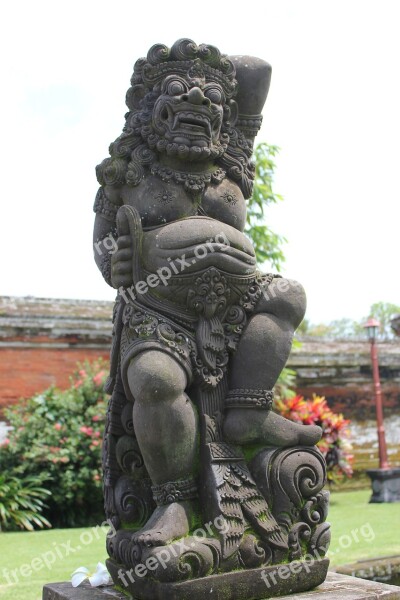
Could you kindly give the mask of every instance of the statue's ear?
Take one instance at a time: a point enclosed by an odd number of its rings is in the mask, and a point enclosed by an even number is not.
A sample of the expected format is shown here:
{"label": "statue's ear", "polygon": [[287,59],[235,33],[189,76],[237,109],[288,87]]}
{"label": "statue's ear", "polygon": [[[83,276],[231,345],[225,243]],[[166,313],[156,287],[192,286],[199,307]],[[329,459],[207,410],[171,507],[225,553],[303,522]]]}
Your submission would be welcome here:
{"label": "statue's ear", "polygon": [[229,100],[227,104],[227,114],[228,112],[227,121],[230,126],[234,127],[238,118],[238,106],[237,102],[233,100]]}
{"label": "statue's ear", "polygon": [[140,84],[137,84],[128,89],[126,96],[126,104],[130,110],[140,110],[140,101],[144,98],[146,91],[144,85]]}

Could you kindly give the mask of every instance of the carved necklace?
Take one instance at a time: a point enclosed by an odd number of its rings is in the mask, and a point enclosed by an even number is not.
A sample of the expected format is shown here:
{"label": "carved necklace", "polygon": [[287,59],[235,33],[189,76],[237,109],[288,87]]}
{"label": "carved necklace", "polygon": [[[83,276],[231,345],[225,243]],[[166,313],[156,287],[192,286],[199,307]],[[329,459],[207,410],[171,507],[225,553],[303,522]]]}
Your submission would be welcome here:
{"label": "carved necklace", "polygon": [[175,170],[169,167],[164,167],[157,163],[153,163],[151,167],[151,173],[159,177],[162,181],[167,182],[172,180],[179,184],[183,184],[186,191],[194,195],[194,194],[203,193],[208,185],[212,183],[220,183],[225,178],[226,173],[221,167],[212,172],[202,173],[191,173]]}

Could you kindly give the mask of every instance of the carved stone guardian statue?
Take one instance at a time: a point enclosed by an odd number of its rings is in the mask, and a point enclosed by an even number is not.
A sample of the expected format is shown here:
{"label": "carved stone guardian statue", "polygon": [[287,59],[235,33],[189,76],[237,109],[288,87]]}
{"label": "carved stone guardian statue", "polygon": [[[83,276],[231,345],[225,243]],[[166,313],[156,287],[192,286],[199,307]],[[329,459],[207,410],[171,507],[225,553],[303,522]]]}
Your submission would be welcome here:
{"label": "carved stone guardian statue", "polygon": [[270,81],[271,67],[256,57],[222,55],[216,47],[181,38],[171,48],[158,44],[136,63],[126,99],[128,108],[122,133],[110,146],[110,155],[96,168],[100,187],[93,207],[96,214],[94,234],[95,259],[106,282],[119,291],[115,305],[111,368],[106,390],[111,394],[104,443],[104,487],[106,512],[117,533],[108,539],[109,569],[116,584],[140,600],[203,598],[254,600],[314,587],[324,581],[329,561],[323,558],[329,544],[328,493],[322,490],[325,480],[325,461],[315,445],[321,437],[320,427],[295,424],[272,412],[273,387],[289,355],[294,331],[303,319],[306,303],[303,288],[295,282],[258,271],[253,248],[245,234],[246,200],[251,196],[254,177],[252,151]]}

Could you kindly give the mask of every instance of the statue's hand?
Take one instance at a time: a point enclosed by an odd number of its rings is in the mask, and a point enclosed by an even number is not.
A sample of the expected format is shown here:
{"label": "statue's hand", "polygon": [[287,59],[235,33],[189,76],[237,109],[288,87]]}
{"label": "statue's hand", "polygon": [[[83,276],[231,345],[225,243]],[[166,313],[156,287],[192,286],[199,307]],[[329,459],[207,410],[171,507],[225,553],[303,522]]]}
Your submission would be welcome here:
{"label": "statue's hand", "polygon": [[112,254],[111,261],[111,278],[112,286],[117,289],[121,287],[128,288],[133,284],[133,242],[130,231],[129,222],[122,214],[118,213],[117,216],[117,230],[118,232],[117,247],[116,251]]}

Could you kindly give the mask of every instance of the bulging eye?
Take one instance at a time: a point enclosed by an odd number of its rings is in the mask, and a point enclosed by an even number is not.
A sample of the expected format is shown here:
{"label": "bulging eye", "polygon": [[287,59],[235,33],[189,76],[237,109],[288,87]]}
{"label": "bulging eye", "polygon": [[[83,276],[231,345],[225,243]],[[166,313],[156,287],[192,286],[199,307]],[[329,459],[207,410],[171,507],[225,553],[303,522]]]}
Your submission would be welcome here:
{"label": "bulging eye", "polygon": [[214,104],[221,104],[223,99],[223,97],[222,90],[217,87],[213,86],[205,89],[204,92],[205,97],[206,97]]}
{"label": "bulging eye", "polygon": [[186,92],[186,87],[182,81],[178,80],[173,80],[168,83],[167,90],[168,94],[172,96],[180,95]]}

